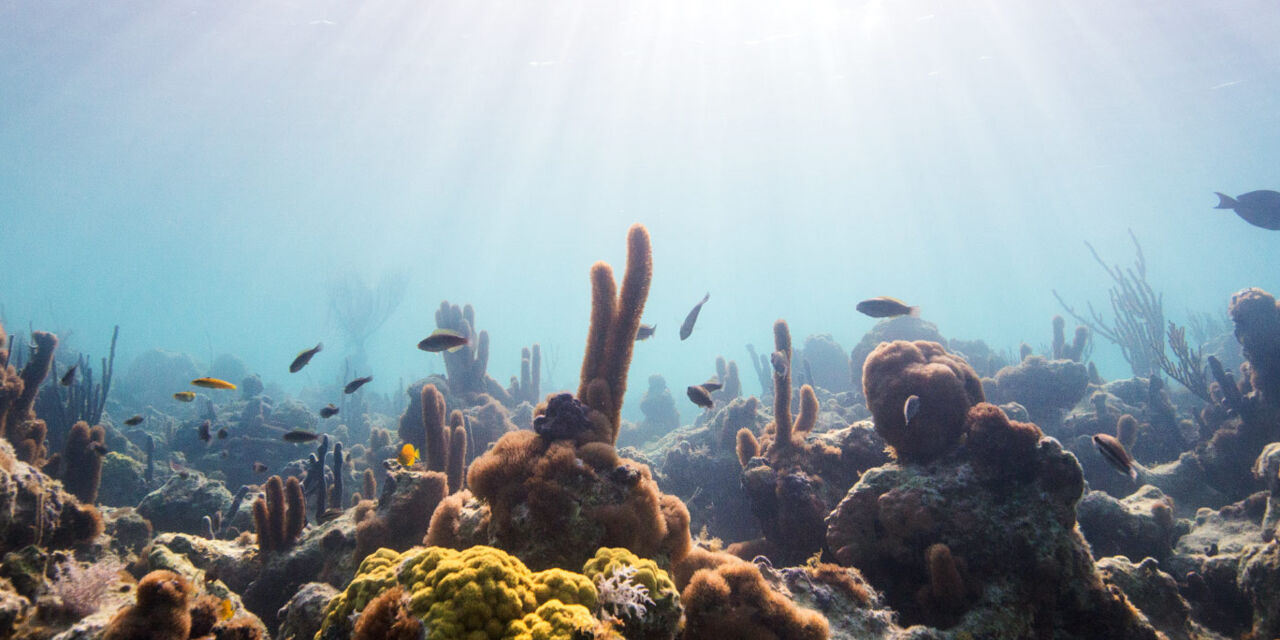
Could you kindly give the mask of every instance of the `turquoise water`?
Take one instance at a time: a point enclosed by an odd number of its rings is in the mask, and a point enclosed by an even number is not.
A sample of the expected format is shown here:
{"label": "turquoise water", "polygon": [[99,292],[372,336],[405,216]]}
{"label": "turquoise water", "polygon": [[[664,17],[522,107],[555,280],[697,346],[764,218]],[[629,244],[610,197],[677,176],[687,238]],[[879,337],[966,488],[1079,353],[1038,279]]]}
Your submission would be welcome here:
{"label": "turquoise water", "polygon": [[[413,348],[430,331],[440,299],[472,303],[493,341],[489,373],[502,382],[518,370],[520,346],[541,342],[556,387],[574,387],[588,318],[587,269],[598,258],[622,267],[626,225],[643,221],[654,236],[655,276],[645,318],[659,333],[636,349],[631,388],[638,396],[648,373],[663,372],[675,387],[705,380],[718,353],[740,360],[747,392],[755,391],[743,344],[769,345],[771,321],[787,317],[797,338],[826,331],[849,350],[874,322],[852,310],[860,298],[890,294],[918,304],[947,337],[985,340],[998,348],[1047,344],[1056,287],[1069,301],[1103,303],[1108,282],[1082,243],[1089,240],[1111,262],[1131,262],[1130,227],[1144,244],[1152,285],[1164,293],[1167,317],[1184,323],[1187,310],[1223,312],[1230,293],[1247,285],[1280,291],[1276,234],[1212,209],[1215,192],[1279,189],[1280,8],[1273,2],[711,2],[199,2],[0,2],[0,298],[8,326],[56,330],[77,349],[104,354],[113,324],[121,324],[121,365],[152,346],[191,353],[200,360],[231,352],[291,391],[337,380],[343,341],[328,308],[326,283],[345,273],[373,281],[391,271],[409,278],[403,303],[366,345],[379,391],[443,368],[440,358]],[[689,307],[711,291],[692,339],[679,343],[675,332]],[[1094,356],[1107,377],[1129,374],[1115,347],[1100,342]],[[322,339],[329,348],[302,374],[286,373],[293,355]]]}

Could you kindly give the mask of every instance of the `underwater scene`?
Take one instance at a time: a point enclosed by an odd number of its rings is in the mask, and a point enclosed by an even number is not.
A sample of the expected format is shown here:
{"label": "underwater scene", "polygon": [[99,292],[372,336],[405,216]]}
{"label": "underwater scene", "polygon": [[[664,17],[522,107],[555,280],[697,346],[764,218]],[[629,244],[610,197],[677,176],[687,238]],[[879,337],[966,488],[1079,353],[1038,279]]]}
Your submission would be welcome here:
{"label": "underwater scene", "polygon": [[1272,639],[1280,637],[1280,9],[1275,1],[947,0],[275,0],[0,1],[0,640],[699,640]]}

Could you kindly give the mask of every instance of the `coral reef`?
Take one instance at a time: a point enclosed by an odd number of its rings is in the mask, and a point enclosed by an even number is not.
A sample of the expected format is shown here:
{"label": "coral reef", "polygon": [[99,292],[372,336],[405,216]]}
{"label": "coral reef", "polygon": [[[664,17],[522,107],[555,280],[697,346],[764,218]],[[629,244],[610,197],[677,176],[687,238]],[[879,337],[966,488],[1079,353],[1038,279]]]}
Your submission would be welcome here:
{"label": "coral reef", "polygon": [[41,468],[46,461],[47,451],[45,444],[47,424],[35,416],[33,407],[41,385],[49,373],[58,342],[57,337],[50,333],[37,331],[32,333],[32,351],[29,359],[19,374],[9,363],[10,354],[6,347],[7,338],[0,326],[0,438],[5,438],[11,443],[18,459]]}
{"label": "coral reef", "polygon": [[253,516],[259,549],[264,552],[278,552],[289,548],[295,543],[306,523],[306,506],[302,487],[296,477],[289,477],[287,481],[282,481],[279,476],[271,476],[265,484],[264,491],[265,495],[257,498],[253,503]]}
{"label": "coral reef", "polygon": [[1062,422],[1063,414],[1074,406],[1086,395],[1088,384],[1088,374],[1086,366],[1070,359],[1047,360],[1040,356],[1032,355],[1015,366],[1005,367],[996,373],[995,378],[983,381],[984,390],[993,403],[1016,402],[1026,408],[1032,421],[1052,433],[1056,432],[1056,426]]}
{"label": "coral reef", "polygon": [[906,315],[879,321],[861,339],[851,352],[849,362],[853,389],[864,389],[863,378],[866,359],[880,344],[899,340],[910,341],[925,341],[946,344],[946,340],[939,332],[937,326],[914,316]]}
{"label": "coral reef", "polygon": [[639,405],[644,417],[634,430],[624,431],[619,437],[619,442],[638,445],[671,432],[680,427],[680,418],[675,401],[663,376],[659,374],[649,376],[647,389]]}
{"label": "coral reef", "polygon": [[454,331],[467,338],[467,343],[456,351],[442,351],[446,369],[450,392],[464,398],[464,404],[470,404],[470,396],[489,395],[501,400],[506,404],[511,404],[507,393],[496,380],[487,375],[490,339],[487,331],[476,331],[475,311],[470,304],[461,307],[443,300],[435,315],[437,328]]}
{"label": "coral reef", "polygon": [[677,580],[684,583],[681,598],[685,608],[686,624],[684,636],[687,640],[709,640],[715,638],[769,638],[805,640],[824,640],[830,635],[827,620],[815,611],[798,607],[781,593],[772,588],[755,565],[727,554],[698,550],[677,567]]}
{"label": "coral reef", "polygon": [[850,361],[843,347],[836,342],[830,334],[820,334],[807,336],[799,354],[799,361],[805,363],[813,378],[804,382],[837,393],[853,390],[850,373]]}
{"label": "coral reef", "polygon": [[69,492],[82,502],[90,504],[96,502],[98,496],[103,465],[103,457],[107,454],[105,442],[105,429],[101,426],[90,427],[86,422],[77,422],[71,429],[61,458],[63,470],[61,476],[64,485]]}
{"label": "coral reef", "polygon": [[193,589],[185,578],[173,572],[160,570],[151,572],[139,582],[135,604],[120,611],[107,626],[103,634],[103,640],[186,640],[189,636],[192,624],[191,614],[188,608]]}

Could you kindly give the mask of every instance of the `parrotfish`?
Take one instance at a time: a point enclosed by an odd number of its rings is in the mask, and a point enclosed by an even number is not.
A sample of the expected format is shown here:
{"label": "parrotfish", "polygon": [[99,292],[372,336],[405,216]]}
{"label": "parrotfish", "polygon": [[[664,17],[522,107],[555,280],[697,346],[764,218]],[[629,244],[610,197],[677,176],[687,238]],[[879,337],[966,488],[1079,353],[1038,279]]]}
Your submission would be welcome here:
{"label": "parrotfish", "polygon": [[373,377],[371,376],[365,376],[353,380],[345,385],[344,390],[344,394],[352,394],[366,384],[372,381]]}
{"label": "parrotfish", "polygon": [[323,347],[323,343],[318,343],[315,347],[303,351],[298,354],[289,366],[290,373],[296,373],[306,366],[317,353],[321,351]]}
{"label": "parrotfish", "polygon": [[911,306],[897,299],[885,296],[881,296],[861,301],[856,306],[857,311],[873,318],[891,318],[906,315],[919,316],[919,307]]}
{"label": "parrotfish", "polygon": [[236,385],[227,381],[210,377],[202,377],[191,381],[191,384],[198,387],[223,390],[236,390]]}
{"label": "parrotfish", "polygon": [[1280,230],[1280,192],[1268,190],[1257,190],[1232,198],[1222,193],[1214,192],[1219,198],[1219,202],[1215,209],[1233,210],[1241,218],[1252,225],[1262,228],[1272,230]]}
{"label": "parrotfish", "polygon": [[465,336],[456,331],[444,328],[433,331],[431,335],[419,342],[418,347],[421,350],[433,353],[438,353],[444,351],[452,352],[456,351],[469,343],[469,339]]}
{"label": "parrotfish", "polygon": [[709,292],[707,292],[702,300],[693,307],[684,320],[679,331],[679,336],[682,341],[688,338],[691,334],[693,330],[702,306],[709,300]]}

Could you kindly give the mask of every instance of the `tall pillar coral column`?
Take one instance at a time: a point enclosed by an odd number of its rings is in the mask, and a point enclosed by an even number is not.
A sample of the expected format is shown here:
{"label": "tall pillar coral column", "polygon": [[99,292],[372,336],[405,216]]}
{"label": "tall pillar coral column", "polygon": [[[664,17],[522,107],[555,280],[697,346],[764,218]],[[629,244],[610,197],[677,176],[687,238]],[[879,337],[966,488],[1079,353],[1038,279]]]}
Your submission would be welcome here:
{"label": "tall pillar coral column", "polygon": [[580,379],[578,398],[600,416],[591,416],[592,430],[578,439],[580,443],[593,441],[614,444],[618,435],[621,410],[633,348],[652,278],[652,258],[649,234],[642,225],[636,224],[629,229],[627,241],[627,264],[620,293],[616,287],[612,269],[607,263],[599,262],[592,266],[590,274],[592,286],[592,313]]}

